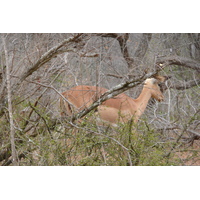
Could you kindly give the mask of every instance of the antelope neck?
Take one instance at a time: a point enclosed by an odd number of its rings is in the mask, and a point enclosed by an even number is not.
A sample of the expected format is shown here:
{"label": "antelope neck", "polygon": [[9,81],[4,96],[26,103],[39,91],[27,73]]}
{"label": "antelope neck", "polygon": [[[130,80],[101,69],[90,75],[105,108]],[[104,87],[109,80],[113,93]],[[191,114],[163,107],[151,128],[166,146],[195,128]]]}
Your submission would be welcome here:
{"label": "antelope neck", "polygon": [[142,114],[146,108],[149,100],[150,100],[151,97],[151,93],[149,88],[145,87],[143,87],[142,91],[138,98],[136,99],[135,100],[136,105],[137,103],[138,109],[140,112]]}

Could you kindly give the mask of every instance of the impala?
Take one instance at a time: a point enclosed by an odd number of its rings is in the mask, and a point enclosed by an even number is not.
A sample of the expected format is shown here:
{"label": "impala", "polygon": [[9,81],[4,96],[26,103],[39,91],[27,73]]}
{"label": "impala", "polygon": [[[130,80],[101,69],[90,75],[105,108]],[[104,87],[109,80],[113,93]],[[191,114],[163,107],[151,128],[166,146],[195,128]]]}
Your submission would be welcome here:
{"label": "impala", "polygon": [[[150,78],[145,80],[143,88],[141,93],[137,99],[133,99],[124,93],[118,95],[113,98],[107,100],[97,107],[98,115],[101,119],[101,120],[106,121],[114,125],[120,122],[125,123],[132,119],[136,123],[145,110],[150,99],[153,98],[160,102],[164,100],[164,98],[159,86],[159,83],[163,82],[168,78],[163,76],[158,76],[155,78]],[[80,85],[63,92],[62,94],[67,100],[67,101],[62,98],[60,99],[61,113],[62,116],[68,115],[69,117],[75,113],[79,112],[85,108],[87,108],[103,94],[107,91],[107,89],[94,86]]]}

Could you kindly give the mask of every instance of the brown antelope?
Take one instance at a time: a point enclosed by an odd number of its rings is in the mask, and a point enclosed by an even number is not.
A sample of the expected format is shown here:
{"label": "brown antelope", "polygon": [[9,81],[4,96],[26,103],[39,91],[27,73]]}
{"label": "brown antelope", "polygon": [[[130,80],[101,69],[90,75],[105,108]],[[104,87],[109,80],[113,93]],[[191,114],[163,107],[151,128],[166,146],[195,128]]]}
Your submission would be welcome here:
{"label": "brown antelope", "polygon": [[[114,125],[120,122],[125,123],[132,119],[133,119],[136,124],[138,120],[143,113],[147,106],[149,99],[153,98],[159,101],[163,101],[164,98],[159,86],[159,83],[163,82],[168,78],[163,76],[157,76],[153,78],[146,79],[141,93],[137,99],[133,99],[125,94],[123,93],[118,95],[113,98],[107,100],[97,107],[98,114],[102,121],[106,121]],[[88,107],[101,96],[101,94],[105,93],[108,89],[94,86],[80,85],[63,92],[62,95],[68,100],[66,101],[61,97],[60,101],[61,111],[61,115],[64,116],[65,114],[70,116],[74,113],[80,112],[83,109]]]}

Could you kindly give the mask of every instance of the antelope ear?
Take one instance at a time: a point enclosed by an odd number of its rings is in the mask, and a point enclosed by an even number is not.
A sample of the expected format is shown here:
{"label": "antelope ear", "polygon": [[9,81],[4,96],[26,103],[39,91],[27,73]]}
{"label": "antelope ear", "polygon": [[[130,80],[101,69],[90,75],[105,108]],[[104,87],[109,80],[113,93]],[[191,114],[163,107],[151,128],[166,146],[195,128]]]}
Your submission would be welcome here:
{"label": "antelope ear", "polygon": [[152,80],[152,84],[158,84],[159,83],[158,79],[154,78],[150,79]]}

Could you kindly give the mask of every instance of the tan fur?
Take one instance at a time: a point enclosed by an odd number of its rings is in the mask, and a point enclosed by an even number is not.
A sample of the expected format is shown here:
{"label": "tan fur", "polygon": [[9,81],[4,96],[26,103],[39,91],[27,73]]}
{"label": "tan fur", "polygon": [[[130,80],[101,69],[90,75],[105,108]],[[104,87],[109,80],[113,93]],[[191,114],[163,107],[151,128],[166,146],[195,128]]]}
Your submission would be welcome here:
{"label": "tan fur", "polygon": [[[148,102],[151,97],[159,101],[163,101],[164,98],[162,93],[159,88],[158,83],[162,81],[162,82],[167,79],[161,77],[158,79],[154,78],[148,79],[144,82],[144,86],[141,93],[137,99],[133,99],[123,93],[116,96],[116,97],[107,100],[100,105],[97,110],[99,115],[101,119],[109,122],[112,124],[116,124],[119,122],[124,123],[132,119],[136,123],[146,108]],[[61,94],[69,101],[71,105],[67,102],[62,103],[65,101],[61,98],[60,100],[61,104],[62,115],[66,114],[71,116],[75,111],[75,113],[80,111],[83,109],[88,107],[95,101],[99,98],[101,94],[106,93],[107,89],[94,86],[81,85],[73,88]]]}
{"label": "tan fur", "polygon": [[107,89],[94,86],[80,85],[63,92],[62,95],[69,101],[67,102],[61,97],[60,99],[61,115],[64,116],[66,112],[67,115],[71,115],[76,112],[79,112],[85,108],[89,107],[91,104],[99,98],[101,94],[105,93],[107,90]]}

